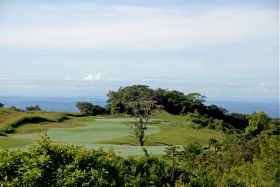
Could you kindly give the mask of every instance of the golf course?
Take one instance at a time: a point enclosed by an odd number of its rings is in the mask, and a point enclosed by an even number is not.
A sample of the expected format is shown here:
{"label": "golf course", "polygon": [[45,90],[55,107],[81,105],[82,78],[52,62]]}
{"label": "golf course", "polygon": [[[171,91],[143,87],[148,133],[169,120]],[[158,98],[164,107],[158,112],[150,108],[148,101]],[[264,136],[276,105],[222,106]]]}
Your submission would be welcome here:
{"label": "golf course", "polygon": [[[88,117],[72,117],[62,122],[52,122],[30,123],[23,124],[17,127],[13,133],[1,137],[0,148],[10,148],[25,147],[40,139],[43,133],[46,133],[54,143],[63,144],[63,143],[70,144],[75,144],[85,146],[86,148],[93,149],[103,148],[105,150],[113,150],[118,154],[125,156],[143,155],[142,147],[138,145],[137,140],[131,134],[131,129],[129,125],[134,119],[127,117],[110,117],[104,116],[92,117]],[[200,129],[194,129],[181,126],[173,126],[168,120],[160,119],[152,119],[153,123],[149,125],[146,132],[145,147],[148,150],[149,154],[158,155],[164,154],[164,151],[168,144],[182,145],[186,145],[190,143],[197,142],[205,145],[212,136],[220,137],[221,133],[212,130]]]}
{"label": "golf course", "polygon": [[0,183],[9,186],[150,186],[258,186],[277,186],[279,173],[279,119],[270,118],[266,113],[260,112],[249,114],[230,113],[224,108],[214,105],[205,105],[205,96],[198,93],[185,94],[181,92],[161,89],[154,90],[142,85],[132,85],[134,86],[121,88],[116,91],[109,91],[107,105],[102,106],[87,102],[76,102],[77,112],[52,112],[41,109],[39,105],[29,106],[24,109],[13,107],[0,106]]}

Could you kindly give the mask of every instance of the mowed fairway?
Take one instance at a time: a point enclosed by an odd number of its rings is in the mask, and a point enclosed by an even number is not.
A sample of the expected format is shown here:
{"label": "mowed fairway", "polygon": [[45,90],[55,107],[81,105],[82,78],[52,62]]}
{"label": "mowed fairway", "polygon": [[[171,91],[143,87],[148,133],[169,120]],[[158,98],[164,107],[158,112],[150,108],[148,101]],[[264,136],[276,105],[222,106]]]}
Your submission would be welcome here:
{"label": "mowed fairway", "polygon": [[[68,128],[51,128],[46,130],[48,135],[54,143],[71,143],[75,144],[82,145],[89,148],[98,148],[102,147],[107,150],[111,150],[112,149],[118,153],[124,155],[138,155],[142,154],[142,147],[138,146],[125,145],[103,144],[97,143],[100,141],[105,141],[109,139],[119,138],[124,137],[129,135],[131,130],[127,124],[130,120],[129,118],[95,119],[84,121],[80,123],[78,127]],[[30,140],[36,140],[40,139],[40,133],[29,133],[25,134],[15,134],[10,136],[16,139],[21,139],[25,141]],[[165,146],[150,146],[146,148],[153,154],[162,154],[164,150]],[[147,135],[158,133],[160,132],[160,128],[157,126],[150,126],[147,131]]]}
{"label": "mowed fairway", "polygon": [[[128,126],[128,123],[133,119],[127,118],[105,118],[101,117],[97,118],[93,117],[84,117],[82,118],[73,118],[62,123],[29,124],[24,125],[18,128],[15,134],[11,134],[7,137],[3,137],[0,143],[0,147],[5,148],[10,148],[24,146],[29,144],[39,139],[43,131],[46,131],[48,135],[54,143],[68,143],[82,145],[88,148],[103,148],[106,150],[113,150],[119,154],[126,156],[143,155],[142,147],[138,146],[138,141],[130,134],[131,130]],[[163,154],[167,144],[182,145],[186,145],[196,141],[202,144],[207,144],[208,140],[213,136],[221,138],[221,134],[216,131],[205,129],[194,129],[181,126],[171,126],[165,123],[159,123],[149,126],[146,135],[145,147],[150,154],[159,155]],[[40,132],[32,131],[36,125],[40,126]]]}

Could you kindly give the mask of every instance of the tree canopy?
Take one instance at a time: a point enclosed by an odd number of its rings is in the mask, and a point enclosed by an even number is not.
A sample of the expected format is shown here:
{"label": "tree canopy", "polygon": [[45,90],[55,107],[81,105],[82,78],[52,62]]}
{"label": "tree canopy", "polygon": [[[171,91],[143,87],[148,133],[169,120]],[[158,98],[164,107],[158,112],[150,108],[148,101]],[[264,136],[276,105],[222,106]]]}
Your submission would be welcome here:
{"label": "tree canopy", "polygon": [[89,116],[93,116],[101,114],[105,114],[107,113],[106,109],[98,105],[95,105],[89,102],[77,102],[76,106],[82,114],[83,112],[84,114]]}
{"label": "tree canopy", "polygon": [[133,86],[122,87],[115,91],[111,91],[107,94],[108,98],[107,102],[108,106],[112,114],[121,113],[126,113],[130,114],[133,112],[128,108],[126,108],[127,103],[131,102],[148,101],[155,101],[159,105],[166,111],[171,114],[178,115],[184,115],[190,113],[194,113],[198,114],[202,116],[205,115],[211,118],[223,120],[226,123],[235,128],[241,129],[245,129],[248,125],[248,120],[246,115],[234,113],[230,115],[227,110],[223,108],[216,105],[212,105],[208,106],[204,104],[206,99],[205,96],[197,92],[185,94],[185,93],[175,90],[162,89],[162,88],[153,89],[148,86],[144,85],[131,85]]}
{"label": "tree canopy", "polygon": [[136,101],[147,101],[152,100],[163,107],[163,109],[172,114],[179,114],[183,113],[192,112],[197,109],[203,112],[204,108],[204,102],[206,97],[198,93],[192,93],[185,95],[184,93],[174,90],[170,90],[159,88],[154,90],[145,85],[134,85],[120,88],[116,91],[111,91],[107,94],[108,98],[107,102],[111,109],[111,113],[122,113],[127,112],[125,107],[126,103]]}

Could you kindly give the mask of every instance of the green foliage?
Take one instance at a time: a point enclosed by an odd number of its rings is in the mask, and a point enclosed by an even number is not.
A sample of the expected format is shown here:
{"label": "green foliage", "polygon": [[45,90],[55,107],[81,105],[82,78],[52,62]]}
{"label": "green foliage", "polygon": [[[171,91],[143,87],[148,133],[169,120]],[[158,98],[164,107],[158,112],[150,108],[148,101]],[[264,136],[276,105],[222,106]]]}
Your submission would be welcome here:
{"label": "green foliage", "polygon": [[[101,149],[97,150],[87,150],[80,146],[66,145],[60,145],[52,144],[47,136],[43,136],[43,139],[37,144],[30,147],[26,150],[7,150],[0,152],[0,184],[4,186],[165,186],[170,184],[170,173],[169,175],[170,166],[163,161],[153,157],[145,157],[138,160],[130,158],[125,159],[116,155],[112,152],[105,152]],[[176,170],[175,175],[178,178],[180,171]]]}
{"label": "green foliage", "polygon": [[[223,139],[217,136],[207,137],[207,141],[199,143],[188,141],[185,146],[169,146],[166,150],[166,155],[162,158],[154,157],[148,153],[150,147],[146,147],[146,156],[138,158],[124,158],[116,155],[113,151],[107,152],[100,150],[88,150],[80,146],[60,144],[52,144],[48,137],[44,136],[42,140],[37,144],[22,150],[5,150],[0,152],[0,185],[7,186],[279,186],[279,165],[280,161],[279,156],[280,151],[279,140],[279,126],[277,122],[271,120],[261,113],[257,113],[250,116],[250,126],[246,128],[258,127],[258,133],[254,133],[253,137],[247,129],[229,134]],[[179,135],[170,133],[172,131],[187,135],[193,134],[193,138],[199,135],[194,132],[198,132],[211,131],[208,129],[192,129],[181,126],[165,126],[166,130],[169,134],[165,134],[162,138],[172,140],[177,138]],[[105,119],[98,122],[99,126],[95,129],[110,125],[114,121],[118,120],[120,126],[123,119]],[[165,113],[165,123],[174,118]],[[185,121],[186,116],[175,116],[174,119]],[[95,117],[87,117],[85,123],[89,123],[93,127],[91,120]],[[5,137],[1,137],[0,141],[5,141]],[[88,132],[88,128],[84,131]]]}
{"label": "green foliage", "polygon": [[[248,125],[248,120],[246,115],[238,114],[229,114],[227,110],[221,107],[214,105],[206,106],[205,104],[204,106],[205,98],[207,98],[199,93],[193,93],[185,94],[181,92],[174,90],[170,90],[159,88],[154,90],[144,85],[135,85],[122,88],[122,87],[115,91],[111,91],[107,94],[108,98],[107,102],[111,112],[112,114],[125,113],[131,114],[133,112],[128,108],[126,107],[127,103],[151,100],[156,102],[159,105],[163,107],[161,108],[171,114],[180,115],[186,115],[190,113],[197,113],[201,116],[204,116],[199,119],[194,119],[194,123],[199,125],[197,127],[207,127],[214,129],[216,124],[219,123],[219,129],[224,130],[241,129],[245,129]],[[213,122],[215,119],[223,121],[217,121]]]}
{"label": "green foliage", "polygon": [[256,136],[248,136],[248,132],[246,130],[231,134],[226,137],[223,142],[219,141],[216,137],[210,138],[208,145],[203,146],[197,143],[193,143],[183,147],[183,149],[178,150],[177,157],[178,161],[177,163],[178,167],[183,168],[185,172],[189,172],[188,179],[185,183],[180,180],[176,182],[176,186],[279,186],[280,182],[279,177],[280,172],[279,167],[280,160],[279,156],[280,150],[279,141],[280,143],[279,132],[279,127],[273,123],[261,113],[256,113],[251,116],[250,121],[255,126],[259,123],[266,126],[266,128],[262,128]]}
{"label": "green foliage", "polygon": [[148,126],[147,126],[150,122],[151,118],[159,107],[158,106],[155,102],[151,101],[140,101],[136,102],[132,102],[128,103],[127,107],[130,108],[133,114],[134,121],[129,124],[129,126],[132,130],[131,134],[132,133],[138,140],[141,147],[142,146],[144,145],[145,131],[147,130]]}
{"label": "green foliage", "polygon": [[40,111],[41,109],[39,105],[34,105],[36,106],[29,106],[25,108],[27,112],[28,111],[32,111],[37,110],[35,111]]}
{"label": "green foliage", "polygon": [[3,108],[5,105],[2,103],[0,103],[0,108]]}
{"label": "green foliage", "polygon": [[237,129],[244,130],[248,125],[248,115],[235,113],[230,113],[232,114],[227,114],[224,119],[225,123],[226,121],[226,126],[224,127],[232,129]]}
{"label": "green foliage", "polygon": [[98,105],[95,105],[91,103],[87,102],[77,102],[76,107],[79,109],[80,113],[84,114],[88,116],[93,116],[102,114],[106,114],[107,113],[106,109]]}
{"label": "green foliage", "polygon": [[160,105],[168,112],[172,114],[178,114],[183,113],[192,112],[196,109],[203,111],[206,107],[202,104],[205,100],[205,96],[198,93],[191,93],[187,95],[181,92],[175,90],[171,91],[164,89],[159,88],[155,90],[151,89],[147,86],[143,85],[132,85],[134,86],[129,86],[122,88],[120,88],[116,91],[110,91],[107,95],[109,98],[107,102],[111,108],[111,113],[118,113],[131,112],[125,109],[126,103],[136,101],[154,100]]}
{"label": "green foliage", "polygon": [[254,114],[249,117],[249,126],[245,129],[246,133],[251,135],[254,136],[259,133],[263,130],[267,129],[269,126],[270,121],[271,123],[271,119],[263,112],[259,112]]}
{"label": "green foliage", "polygon": [[195,161],[198,155],[201,154],[202,150],[202,148],[200,147],[202,147],[199,143],[195,142],[196,143],[193,143],[183,147],[183,149],[180,153],[180,160],[181,160],[185,162],[190,162],[191,164],[191,168],[194,168],[195,164]]}
{"label": "green foliage", "polygon": [[108,95],[107,93],[108,98],[107,103],[109,104],[110,108],[112,114],[121,113],[127,112],[126,111],[126,107],[127,103],[135,101],[145,101],[152,100],[153,90],[148,87],[149,86],[141,85],[132,85],[134,86],[130,86],[122,88],[123,87],[120,88],[116,91],[109,91]]}
{"label": "green foliage", "polygon": [[165,158],[171,161],[172,165],[171,178],[172,181],[174,181],[174,176],[177,160],[179,158],[177,158],[179,146],[169,145],[165,150],[166,155],[165,153],[164,158]]}
{"label": "green foliage", "polygon": [[184,94],[184,93],[178,91],[172,90],[174,91],[170,91],[165,89],[158,88],[160,89],[156,89],[154,94],[153,98],[158,104],[163,106],[164,110],[172,114],[179,114],[182,112],[183,108],[182,103],[185,99],[186,98]]}

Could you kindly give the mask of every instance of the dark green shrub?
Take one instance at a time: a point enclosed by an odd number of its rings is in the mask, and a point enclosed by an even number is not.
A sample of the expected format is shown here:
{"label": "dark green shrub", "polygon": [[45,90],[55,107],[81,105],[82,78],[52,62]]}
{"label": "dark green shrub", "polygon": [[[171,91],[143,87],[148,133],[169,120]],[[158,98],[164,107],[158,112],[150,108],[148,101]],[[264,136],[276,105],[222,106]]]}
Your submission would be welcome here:
{"label": "dark green shrub", "polygon": [[36,106],[29,106],[25,108],[27,112],[28,111],[35,111],[33,110],[37,111],[40,111],[41,109],[39,105],[34,105]]}

